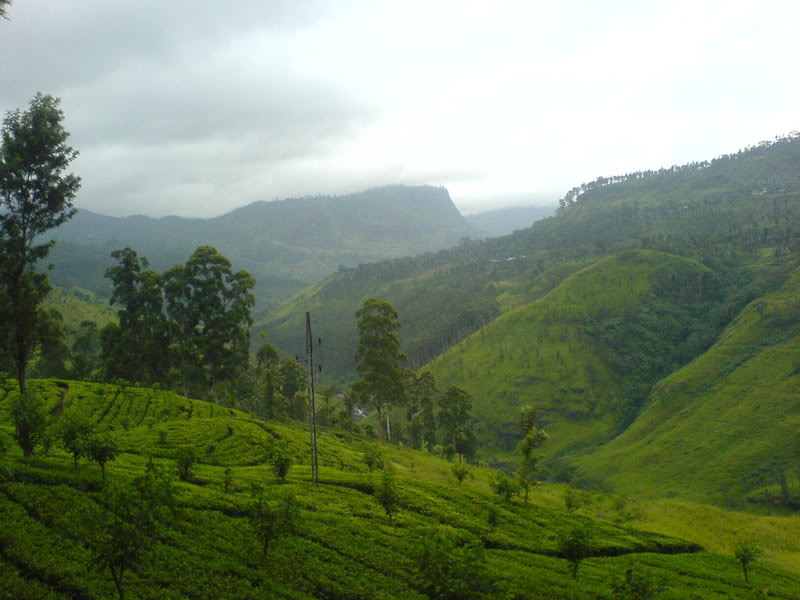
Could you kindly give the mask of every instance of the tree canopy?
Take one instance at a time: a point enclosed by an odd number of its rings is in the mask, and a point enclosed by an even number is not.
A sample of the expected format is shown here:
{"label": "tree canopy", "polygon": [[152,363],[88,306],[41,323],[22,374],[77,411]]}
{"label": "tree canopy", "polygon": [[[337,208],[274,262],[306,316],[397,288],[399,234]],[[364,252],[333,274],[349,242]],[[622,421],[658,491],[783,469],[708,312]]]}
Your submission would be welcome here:
{"label": "tree canopy", "polygon": [[47,256],[54,241],[42,241],[41,236],[71,218],[76,212],[73,201],[80,186],[80,179],[66,170],[79,153],[67,144],[69,134],[63,127],[64,115],[60,108],[60,100],[37,92],[26,111],[16,109],[6,114],[2,127],[2,141],[0,148],[0,296],[5,296],[0,322],[0,327],[9,332],[11,351],[21,394],[25,392],[25,371],[27,363],[38,342],[36,334],[40,321],[45,317],[38,308],[49,290],[46,277],[32,271],[36,263]]}

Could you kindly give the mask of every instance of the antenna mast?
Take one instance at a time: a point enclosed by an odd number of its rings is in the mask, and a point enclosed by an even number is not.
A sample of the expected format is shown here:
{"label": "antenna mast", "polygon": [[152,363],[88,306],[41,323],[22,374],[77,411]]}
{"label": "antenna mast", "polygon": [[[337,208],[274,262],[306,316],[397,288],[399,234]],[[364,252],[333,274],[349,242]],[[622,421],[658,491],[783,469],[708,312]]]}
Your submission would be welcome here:
{"label": "antenna mast", "polygon": [[313,352],[313,339],[311,331],[311,325],[310,312],[306,312],[306,354],[308,374],[308,385],[311,414],[311,459],[312,481],[316,485],[319,481],[318,463],[317,432],[315,398]]}

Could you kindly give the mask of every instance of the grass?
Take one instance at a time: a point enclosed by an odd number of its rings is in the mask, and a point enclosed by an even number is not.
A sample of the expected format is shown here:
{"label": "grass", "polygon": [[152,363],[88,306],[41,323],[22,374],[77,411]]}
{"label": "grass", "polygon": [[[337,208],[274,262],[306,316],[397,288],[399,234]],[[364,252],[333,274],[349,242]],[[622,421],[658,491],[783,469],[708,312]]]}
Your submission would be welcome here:
{"label": "grass", "polygon": [[56,308],[64,318],[64,325],[67,331],[71,333],[77,331],[82,321],[94,321],[99,328],[117,320],[116,309],[110,306],[107,299],[101,298],[93,292],[77,288],[64,288],[55,286],[44,302],[44,308]]}
{"label": "grass", "polygon": [[543,449],[548,456],[571,454],[597,445],[609,439],[619,423],[613,412],[625,401],[626,373],[619,370],[620,355],[616,348],[587,332],[590,324],[620,318],[652,302],[654,280],[672,273],[688,271],[701,278],[707,269],[694,261],[654,251],[637,251],[603,259],[571,275],[541,299],[512,310],[446,352],[427,366],[443,388],[455,383],[471,393],[486,458],[512,449],[517,439],[517,416],[521,407],[528,404],[536,406],[551,437]]}
{"label": "grass", "polygon": [[[343,431],[325,430],[321,433],[321,485],[310,484],[307,431],[301,423],[260,422],[249,415],[162,391],[74,382],[32,381],[29,387],[45,400],[51,422],[56,423],[65,410],[81,410],[114,431],[124,451],[107,469],[112,486],[141,473],[148,459],[174,473],[177,450],[191,445],[201,458],[189,482],[176,482],[179,511],[156,546],[155,559],[127,583],[129,598],[423,598],[415,556],[426,539],[444,528],[463,541],[473,541],[485,548],[487,572],[495,587],[492,598],[530,597],[595,599],[609,593],[609,582],[630,568],[654,574],[669,582],[664,598],[750,598],[733,557],[699,550],[697,545],[666,534],[621,526],[610,519],[565,512],[559,502],[562,486],[542,486],[534,491],[532,504],[506,503],[486,490],[491,470],[473,468],[474,477],[460,486],[453,482],[448,462],[418,451],[382,445],[382,450],[396,471],[401,508],[391,525],[371,493],[381,474],[370,474],[360,457],[365,439]],[[114,587],[108,575],[91,570],[92,523],[104,512],[99,467],[81,462],[75,471],[67,454],[55,449],[49,456],[24,459],[12,448],[0,480],[0,598],[114,598]],[[276,499],[292,493],[300,499],[300,529],[297,535],[277,540],[264,561],[246,517],[256,488]],[[592,531],[592,556],[584,561],[577,579],[570,578],[568,562],[558,557],[558,537],[580,523]],[[754,586],[768,586],[774,598],[795,599],[800,579],[766,561],[753,571]],[[284,484],[278,481],[263,458],[264,447],[274,438],[287,439],[296,462]],[[15,391],[10,381],[0,391],[0,426],[9,431],[7,406]],[[232,469],[233,482],[228,494],[223,489],[226,468]],[[500,515],[495,529],[486,523],[490,507]]]}
{"label": "grass", "polygon": [[603,478],[619,491],[640,495],[669,495],[725,505],[742,506],[746,497],[758,500],[757,492],[775,483],[777,472],[789,469],[796,461],[796,448],[800,440],[800,303],[800,270],[796,270],[781,289],[751,302],[706,353],[660,382],[654,389],[642,414],[630,428],[598,452],[581,458],[578,463],[584,471]]}

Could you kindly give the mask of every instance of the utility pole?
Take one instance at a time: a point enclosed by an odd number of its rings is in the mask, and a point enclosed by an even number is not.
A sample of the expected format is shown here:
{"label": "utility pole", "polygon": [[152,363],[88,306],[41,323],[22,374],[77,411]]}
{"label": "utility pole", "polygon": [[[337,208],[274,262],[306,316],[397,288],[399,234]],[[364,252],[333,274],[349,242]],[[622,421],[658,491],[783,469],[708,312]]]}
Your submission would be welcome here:
{"label": "utility pole", "polygon": [[317,436],[317,431],[315,401],[314,375],[313,352],[313,339],[311,331],[311,325],[310,312],[306,312],[306,354],[308,374],[308,386],[311,415],[311,459],[312,481],[315,485],[319,482],[318,463]]}

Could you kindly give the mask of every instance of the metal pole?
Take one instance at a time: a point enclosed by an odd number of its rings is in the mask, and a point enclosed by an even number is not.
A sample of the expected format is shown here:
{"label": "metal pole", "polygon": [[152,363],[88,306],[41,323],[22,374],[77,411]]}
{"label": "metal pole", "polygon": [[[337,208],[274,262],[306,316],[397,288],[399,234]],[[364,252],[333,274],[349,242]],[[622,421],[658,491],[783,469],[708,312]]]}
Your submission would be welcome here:
{"label": "metal pole", "polygon": [[310,406],[311,412],[311,455],[312,483],[319,483],[318,464],[317,441],[316,409],[315,404],[314,371],[313,358],[313,338],[311,332],[311,326],[310,313],[306,311],[306,348],[307,364],[309,377],[308,381]]}

